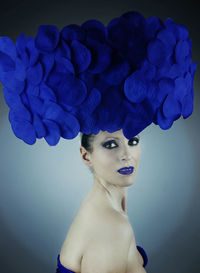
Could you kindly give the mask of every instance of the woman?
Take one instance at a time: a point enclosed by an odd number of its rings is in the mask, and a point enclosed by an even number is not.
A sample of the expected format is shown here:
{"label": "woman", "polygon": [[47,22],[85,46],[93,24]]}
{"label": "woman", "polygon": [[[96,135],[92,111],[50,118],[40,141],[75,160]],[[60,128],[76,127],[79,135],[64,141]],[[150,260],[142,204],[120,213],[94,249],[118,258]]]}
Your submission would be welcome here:
{"label": "woman", "polygon": [[[133,185],[137,171],[140,158],[140,148],[138,135],[128,140],[123,134],[122,130],[111,133],[105,131],[101,131],[96,135],[82,135],[80,150],[83,162],[89,167],[93,174],[94,182],[92,187],[83,201],[79,210],[69,230],[60,252],[60,264],[73,272],[89,273],[102,272],[125,273],[146,272],[143,267],[144,261],[142,256],[136,247],[135,237],[129,220],[126,206],[127,196],[127,187]],[[119,169],[126,167],[133,171],[119,173]]]}
{"label": "woman", "polygon": [[[58,261],[58,267],[57,272],[106,273],[124,273],[145,272],[144,267],[147,263],[147,256],[142,248],[136,245],[133,231],[128,220],[126,205],[126,195],[127,187],[133,184],[137,170],[140,153],[139,144],[135,144],[138,134],[153,122],[164,130],[170,129],[174,122],[182,116],[185,120],[193,113],[193,80],[197,65],[196,61],[192,63],[191,52],[192,41],[185,26],[176,23],[169,17],[163,22],[156,16],[145,19],[143,15],[135,11],[129,11],[110,21],[107,26],[97,20],[88,20],[81,25],[71,24],[62,28],[61,32],[56,26],[48,25],[40,25],[35,40],[31,37],[25,38],[24,32],[17,38],[16,46],[9,37],[0,37],[0,80],[4,86],[3,90],[6,102],[10,108],[9,118],[14,134],[28,144],[33,145],[37,138],[44,138],[50,146],[55,146],[61,138],[72,139],[78,135],[79,131],[83,133],[80,152],[84,163],[90,167],[94,176],[94,185],[83,202],[63,244]],[[119,168],[134,166],[133,173],[129,174],[119,173]],[[109,136],[110,140],[105,138]]]}

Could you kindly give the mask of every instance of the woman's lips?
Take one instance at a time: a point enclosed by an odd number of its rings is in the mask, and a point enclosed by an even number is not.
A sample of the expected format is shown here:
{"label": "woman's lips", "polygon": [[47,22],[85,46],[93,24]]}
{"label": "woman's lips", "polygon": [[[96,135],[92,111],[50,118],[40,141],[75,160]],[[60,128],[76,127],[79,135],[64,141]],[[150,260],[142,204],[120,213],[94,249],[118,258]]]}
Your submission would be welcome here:
{"label": "woman's lips", "polygon": [[123,168],[122,168],[117,171],[121,174],[124,174],[125,175],[133,173],[134,168],[132,165],[131,167]]}

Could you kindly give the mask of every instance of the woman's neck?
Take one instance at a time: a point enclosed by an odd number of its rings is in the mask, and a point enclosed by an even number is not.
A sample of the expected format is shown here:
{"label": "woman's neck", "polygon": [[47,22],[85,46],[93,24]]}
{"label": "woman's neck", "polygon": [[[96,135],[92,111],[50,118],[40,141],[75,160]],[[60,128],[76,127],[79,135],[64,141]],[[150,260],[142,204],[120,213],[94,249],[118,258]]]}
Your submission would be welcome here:
{"label": "woman's neck", "polygon": [[93,185],[91,189],[91,194],[97,196],[102,199],[112,208],[122,215],[127,217],[126,200],[127,202],[127,187],[122,187],[111,184],[105,183],[106,182],[94,176],[94,181]]}

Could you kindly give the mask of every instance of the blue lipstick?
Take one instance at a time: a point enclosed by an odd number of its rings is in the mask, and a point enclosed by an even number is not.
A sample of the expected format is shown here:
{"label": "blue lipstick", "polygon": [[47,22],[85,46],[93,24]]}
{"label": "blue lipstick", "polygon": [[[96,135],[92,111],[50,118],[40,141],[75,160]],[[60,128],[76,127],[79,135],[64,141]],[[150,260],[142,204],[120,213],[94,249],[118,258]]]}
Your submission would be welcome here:
{"label": "blue lipstick", "polygon": [[121,174],[128,175],[132,173],[133,173],[134,167],[132,166],[128,167],[127,167],[119,169],[118,172]]}

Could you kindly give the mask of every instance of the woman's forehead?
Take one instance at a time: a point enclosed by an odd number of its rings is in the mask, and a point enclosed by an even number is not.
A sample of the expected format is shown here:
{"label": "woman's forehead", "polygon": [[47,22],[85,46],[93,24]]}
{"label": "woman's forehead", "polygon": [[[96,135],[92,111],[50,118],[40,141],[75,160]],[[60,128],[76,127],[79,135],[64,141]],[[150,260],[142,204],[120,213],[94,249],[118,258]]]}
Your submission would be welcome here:
{"label": "woman's forehead", "polygon": [[[117,131],[116,131],[112,133],[111,133],[107,131],[102,131],[100,130],[98,134],[98,137],[102,139],[108,138],[110,137],[122,139],[122,138],[126,138],[123,133],[122,129]],[[136,135],[136,136],[140,136],[138,135],[140,134]]]}

